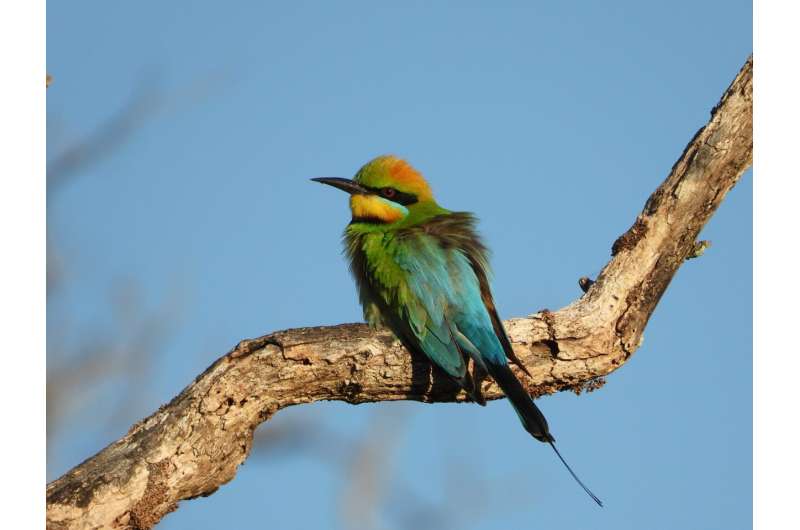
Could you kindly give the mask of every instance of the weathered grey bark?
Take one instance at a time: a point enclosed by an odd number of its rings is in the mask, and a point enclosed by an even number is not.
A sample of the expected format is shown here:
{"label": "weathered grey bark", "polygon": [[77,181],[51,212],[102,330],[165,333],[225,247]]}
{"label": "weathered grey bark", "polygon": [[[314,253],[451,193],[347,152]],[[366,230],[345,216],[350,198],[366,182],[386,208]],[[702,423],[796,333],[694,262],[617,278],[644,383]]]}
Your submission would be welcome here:
{"label": "weathered grey bark", "polygon": [[[426,359],[412,358],[388,332],[372,332],[363,324],[345,324],[340,326],[286,330],[243,342],[213,364],[171,402],[132,427],[128,434],[47,486],[47,527],[53,529],[124,528],[142,529],[152,527],[183,500],[212,494],[218,487],[232,479],[251,448],[255,428],[283,407],[321,400],[340,400],[352,403],[398,400],[433,402],[466,400],[450,381],[432,372]],[[544,311],[505,322],[515,351],[532,376],[514,370],[533,395],[591,388],[624,363],[639,346],[647,321],[681,263],[693,254],[698,233],[752,161],[752,56],[713,110],[710,122],[693,137],[667,178],[650,197],[632,227],[613,244],[612,257],[594,284],[581,283],[587,292],[572,304],[555,312]],[[503,397],[491,380],[482,383],[488,400]]]}

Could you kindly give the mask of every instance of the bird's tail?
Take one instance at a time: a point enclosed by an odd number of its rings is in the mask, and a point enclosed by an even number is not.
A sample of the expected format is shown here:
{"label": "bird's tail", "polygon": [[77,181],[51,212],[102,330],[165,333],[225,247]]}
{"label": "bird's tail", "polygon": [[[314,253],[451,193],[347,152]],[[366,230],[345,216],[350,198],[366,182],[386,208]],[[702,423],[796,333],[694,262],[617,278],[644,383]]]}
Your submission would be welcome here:
{"label": "bird's tail", "polygon": [[487,362],[487,368],[490,374],[495,380],[506,395],[514,408],[523,426],[533,437],[542,442],[555,442],[550,432],[546,419],[507,364],[497,365]]}
{"label": "bird's tail", "polygon": [[559,459],[576,481],[583,489],[599,506],[603,505],[601,500],[584,484],[567,463],[555,446],[555,439],[550,433],[546,419],[507,364],[498,365],[487,363],[487,368],[490,374],[497,382],[508,398],[517,414],[524,428],[537,440],[548,443],[552,447]]}

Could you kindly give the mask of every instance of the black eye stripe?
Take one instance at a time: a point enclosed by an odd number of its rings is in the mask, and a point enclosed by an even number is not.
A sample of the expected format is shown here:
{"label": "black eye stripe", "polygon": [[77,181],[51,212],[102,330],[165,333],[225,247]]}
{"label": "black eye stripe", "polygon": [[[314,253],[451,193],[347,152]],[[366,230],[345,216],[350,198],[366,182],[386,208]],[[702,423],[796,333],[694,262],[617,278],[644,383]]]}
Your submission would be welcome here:
{"label": "black eye stripe", "polygon": [[379,188],[366,187],[375,194],[402,205],[407,206],[418,202],[418,199],[416,195],[409,193],[402,192],[394,188],[389,187]]}

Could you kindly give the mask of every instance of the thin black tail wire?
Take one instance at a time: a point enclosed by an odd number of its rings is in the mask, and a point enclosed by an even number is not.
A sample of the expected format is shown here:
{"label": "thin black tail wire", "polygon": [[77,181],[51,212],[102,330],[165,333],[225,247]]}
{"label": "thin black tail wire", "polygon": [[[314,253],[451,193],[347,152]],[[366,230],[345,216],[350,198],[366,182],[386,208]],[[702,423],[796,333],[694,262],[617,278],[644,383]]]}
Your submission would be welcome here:
{"label": "thin black tail wire", "polygon": [[601,507],[603,506],[602,501],[586,486],[575,473],[567,463],[556,447],[553,441],[551,440],[548,442],[558,457],[569,472],[575,480],[590,497]]}

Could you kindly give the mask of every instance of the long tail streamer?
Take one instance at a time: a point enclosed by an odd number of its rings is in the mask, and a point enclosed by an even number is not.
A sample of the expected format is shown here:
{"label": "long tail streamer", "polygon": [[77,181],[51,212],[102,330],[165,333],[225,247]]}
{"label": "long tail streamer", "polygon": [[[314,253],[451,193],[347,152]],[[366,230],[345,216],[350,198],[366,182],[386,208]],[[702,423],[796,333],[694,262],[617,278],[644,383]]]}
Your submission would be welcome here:
{"label": "long tail streamer", "polygon": [[591,498],[601,507],[603,506],[602,501],[586,486],[575,473],[567,463],[556,447],[553,441],[549,441],[550,446],[551,446],[558,457],[572,476],[576,481]]}

